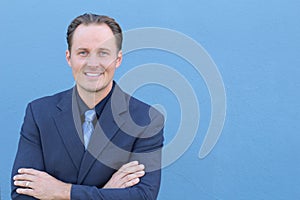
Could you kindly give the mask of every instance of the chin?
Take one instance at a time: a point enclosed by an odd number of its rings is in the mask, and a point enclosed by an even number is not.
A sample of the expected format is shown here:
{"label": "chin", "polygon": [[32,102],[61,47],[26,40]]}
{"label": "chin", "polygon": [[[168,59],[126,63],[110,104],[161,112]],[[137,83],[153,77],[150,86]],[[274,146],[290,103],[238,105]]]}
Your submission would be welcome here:
{"label": "chin", "polygon": [[95,93],[105,91],[109,86],[109,84],[88,84],[86,85],[82,85],[81,88],[85,91],[91,93]]}
{"label": "chin", "polygon": [[97,86],[99,87],[89,88],[89,90],[87,91],[96,93],[99,92],[104,91],[106,87],[102,86],[104,87],[101,87]]}
{"label": "chin", "polygon": [[94,93],[99,92],[100,92],[104,89],[102,88],[90,88],[86,90],[86,91]]}

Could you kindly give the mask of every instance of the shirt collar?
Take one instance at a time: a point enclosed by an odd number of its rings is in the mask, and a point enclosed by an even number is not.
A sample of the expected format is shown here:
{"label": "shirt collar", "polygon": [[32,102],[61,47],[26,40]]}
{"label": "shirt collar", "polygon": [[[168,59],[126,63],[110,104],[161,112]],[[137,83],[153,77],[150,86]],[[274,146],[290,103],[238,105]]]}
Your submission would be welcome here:
{"label": "shirt collar", "polygon": [[[115,87],[115,81],[113,81],[113,85],[112,88],[106,97],[99,102],[95,107],[96,115],[97,113],[97,119],[100,116],[107,102],[110,98]],[[77,88],[75,90],[77,103],[79,108],[79,112],[81,117],[83,116],[84,118],[84,114],[87,110],[91,110],[90,109],[84,102],[81,98],[78,93]]]}

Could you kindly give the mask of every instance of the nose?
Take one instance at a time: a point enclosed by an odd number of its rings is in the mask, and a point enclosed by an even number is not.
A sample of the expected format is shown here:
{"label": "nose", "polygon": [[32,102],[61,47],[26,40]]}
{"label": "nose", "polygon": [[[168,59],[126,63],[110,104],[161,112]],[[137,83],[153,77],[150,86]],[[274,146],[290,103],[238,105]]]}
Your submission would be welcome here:
{"label": "nose", "polygon": [[86,58],[86,62],[87,66],[94,68],[100,67],[101,59],[97,56],[92,54],[90,55]]}

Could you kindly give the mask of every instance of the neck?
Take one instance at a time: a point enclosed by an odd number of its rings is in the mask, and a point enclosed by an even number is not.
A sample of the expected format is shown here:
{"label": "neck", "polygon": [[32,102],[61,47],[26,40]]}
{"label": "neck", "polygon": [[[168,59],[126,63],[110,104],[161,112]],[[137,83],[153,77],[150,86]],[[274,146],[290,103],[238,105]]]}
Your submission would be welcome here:
{"label": "neck", "polygon": [[112,88],[113,83],[111,82],[108,86],[101,90],[97,91],[87,91],[81,88],[80,86],[76,85],[78,93],[81,98],[86,105],[91,109],[92,109],[102,100],[108,95]]}

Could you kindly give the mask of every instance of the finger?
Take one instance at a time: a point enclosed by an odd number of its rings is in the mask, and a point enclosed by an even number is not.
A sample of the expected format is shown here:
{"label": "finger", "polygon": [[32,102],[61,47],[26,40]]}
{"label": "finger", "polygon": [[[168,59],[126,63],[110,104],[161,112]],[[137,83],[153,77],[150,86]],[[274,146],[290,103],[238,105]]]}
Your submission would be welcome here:
{"label": "finger", "polygon": [[35,176],[34,175],[26,174],[17,174],[19,175],[15,175],[13,178],[13,180],[18,181],[34,181],[35,180]]}
{"label": "finger", "polygon": [[144,171],[139,171],[133,174],[137,175],[135,176],[137,177],[139,177],[137,178],[141,177],[145,175],[145,171],[143,170]]}
{"label": "finger", "polygon": [[127,172],[129,168],[136,166],[138,166],[138,161],[134,161],[127,163],[121,166],[121,168],[113,175],[116,177],[122,178],[128,174],[128,172]]}
{"label": "finger", "polygon": [[124,188],[131,187],[139,183],[140,181],[140,179],[138,178],[136,178],[132,180],[124,183],[123,186]]}
{"label": "finger", "polygon": [[136,166],[139,164],[138,161],[132,161],[123,165],[122,166],[120,169],[125,169],[129,167]]}
{"label": "finger", "polygon": [[127,174],[121,173],[121,172],[114,174],[112,178],[118,181],[116,181],[119,186],[123,186],[124,188],[124,184],[127,182],[129,182],[137,178],[139,178],[145,175],[145,171],[138,171],[138,172]]}
{"label": "finger", "polygon": [[26,181],[14,181],[14,185],[17,186],[23,187],[26,188],[32,188],[32,182]]}
{"label": "finger", "polygon": [[139,171],[131,174],[129,174],[124,177],[126,180],[127,181],[129,181],[136,178],[139,178],[145,175],[145,171]]}
{"label": "finger", "polygon": [[143,176],[144,176],[145,172],[143,171],[139,171],[141,172],[132,173],[134,174],[129,174],[124,177],[122,181],[127,182],[134,180],[134,179],[139,178]]}
{"label": "finger", "polygon": [[129,182],[134,179],[137,178],[139,178],[134,174],[130,174],[126,176],[123,178],[124,183]]}
{"label": "finger", "polygon": [[[126,176],[133,173],[139,172],[144,170],[145,166],[142,164],[138,164],[138,161],[133,161],[131,162],[126,164],[121,167],[113,176],[115,179],[122,179]],[[143,173],[145,172],[140,172]]]}
{"label": "finger", "polygon": [[145,168],[146,167],[142,164],[137,165],[129,166],[125,168],[120,168],[120,169],[119,171],[124,173],[126,174],[133,173],[144,170]]}
{"label": "finger", "polygon": [[20,168],[18,171],[18,173],[22,174],[26,174],[37,175],[40,173],[41,173],[41,171],[30,168]]}
{"label": "finger", "polygon": [[34,191],[32,189],[26,188],[19,188],[15,191],[19,194],[22,194],[32,196],[34,196]]}

